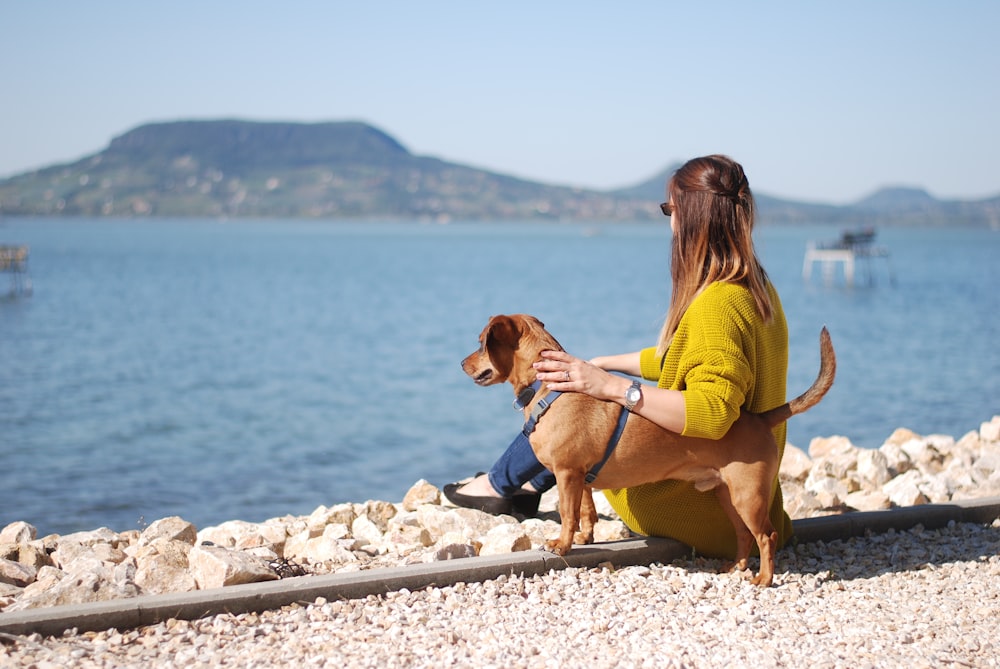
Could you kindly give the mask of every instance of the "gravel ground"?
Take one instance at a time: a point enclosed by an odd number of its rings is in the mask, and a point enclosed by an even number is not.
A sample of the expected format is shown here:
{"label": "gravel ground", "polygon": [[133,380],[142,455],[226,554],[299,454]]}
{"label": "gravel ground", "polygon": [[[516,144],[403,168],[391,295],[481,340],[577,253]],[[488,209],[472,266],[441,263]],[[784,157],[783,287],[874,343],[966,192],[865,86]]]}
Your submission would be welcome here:
{"label": "gravel ground", "polygon": [[1,636],[0,666],[5,667],[406,667],[738,667],[1000,667],[1000,644],[995,625],[1000,616],[1000,519],[989,526],[956,523],[940,530],[917,529],[843,541],[802,545],[779,552],[774,588],[760,589],[748,584],[749,573],[718,574],[719,562],[695,558],[668,565],[562,570],[531,578],[516,577],[353,600],[315,603],[257,614],[221,615],[188,622],[175,620],[134,630],[112,630],[53,638]]}

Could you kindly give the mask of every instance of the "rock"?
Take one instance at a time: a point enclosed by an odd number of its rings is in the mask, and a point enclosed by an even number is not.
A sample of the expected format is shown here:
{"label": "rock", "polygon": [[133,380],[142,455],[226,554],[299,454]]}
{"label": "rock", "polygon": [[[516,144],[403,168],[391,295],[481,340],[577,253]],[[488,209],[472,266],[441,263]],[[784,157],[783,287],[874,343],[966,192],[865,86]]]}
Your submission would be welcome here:
{"label": "rock", "polygon": [[782,481],[795,481],[804,482],[813,465],[811,458],[801,449],[790,444],[786,444],[780,467],[779,475]]}
{"label": "rock", "polygon": [[435,486],[423,479],[419,479],[406,493],[401,504],[402,508],[406,511],[414,511],[420,506],[427,504],[440,504],[441,500],[441,491]]}
{"label": "rock", "polygon": [[419,524],[419,518],[415,513],[407,512],[396,516],[390,522],[382,542],[388,550],[393,550],[403,554],[407,554],[415,550],[433,545],[435,542],[429,531]]}
{"label": "rock", "polygon": [[191,571],[199,589],[205,589],[278,579],[276,575],[265,560],[242,552],[215,546],[196,546],[191,549],[188,557]]}
{"label": "rock", "polygon": [[197,582],[190,570],[189,555],[194,548],[183,540],[159,538],[152,543],[141,548],[139,553],[134,559],[136,567],[133,579],[136,585],[146,594],[161,594],[171,592],[187,592],[197,589]]}
{"label": "rock", "polygon": [[388,522],[398,513],[397,507],[390,502],[374,500],[369,500],[358,509],[357,515],[367,517],[381,532],[385,532],[388,526]]}
{"label": "rock", "polygon": [[193,524],[176,516],[172,516],[155,521],[142,531],[139,540],[140,545],[150,544],[161,539],[181,541],[193,546],[197,540],[197,530]]}
{"label": "rock", "polygon": [[27,587],[17,601],[4,611],[14,611],[42,607],[77,604],[134,597],[138,595],[138,588],[133,584],[127,583],[123,584],[115,581],[113,571],[101,565],[92,570],[59,577],[50,577],[47,572],[45,579],[40,578],[43,571],[53,569],[47,567],[40,571],[37,580]]}
{"label": "rock", "polygon": [[617,541],[629,538],[632,534],[626,525],[621,520],[607,520],[599,518],[594,530],[594,541],[598,543]]}
{"label": "rock", "polygon": [[37,535],[37,530],[34,526],[22,521],[16,521],[9,524],[0,531],[0,544],[24,544],[36,539]]}
{"label": "rock", "polygon": [[988,442],[1000,442],[1000,415],[993,417],[991,421],[982,423],[980,427],[979,433],[982,440]]}
{"label": "rock", "polygon": [[124,543],[120,535],[106,527],[90,531],[83,531],[64,535],[57,540],[60,547],[64,544],[77,544],[83,546],[91,546],[100,543],[116,544]]}
{"label": "rock", "polygon": [[944,440],[933,436],[907,441],[900,445],[901,449],[906,453],[911,461],[925,474],[933,475],[941,471],[941,467],[944,457],[941,452],[948,450],[955,442],[949,438]]}
{"label": "rock", "polygon": [[919,440],[921,436],[906,428],[897,428],[884,443],[898,446],[909,441],[915,440]]}
{"label": "rock", "polygon": [[27,586],[35,581],[37,574],[37,569],[17,562],[5,559],[0,559],[0,583],[21,587]]}
{"label": "rock", "polygon": [[891,475],[897,476],[911,470],[915,465],[899,444],[892,442],[887,442],[878,449],[886,459],[886,463]]}
{"label": "rock", "polygon": [[896,506],[912,506],[926,504],[928,500],[919,486],[923,476],[916,470],[910,470],[885,484],[881,489]]}
{"label": "rock", "polygon": [[277,521],[273,521],[261,524],[236,520],[226,522],[214,527],[205,528],[197,533],[195,544],[210,543],[214,545],[230,548],[245,549],[264,547],[281,554],[288,536],[287,531],[288,524]]}
{"label": "rock", "polygon": [[321,506],[314,510],[307,519],[307,524],[310,529],[316,532],[313,536],[319,536],[327,525],[334,524],[341,524],[349,527],[353,522],[357,518],[358,514],[353,504],[346,503],[329,507]]}
{"label": "rock", "polygon": [[863,488],[869,489],[879,488],[893,478],[889,466],[888,459],[882,451],[871,449],[861,449],[857,455],[856,467],[858,476]]}
{"label": "rock", "polygon": [[484,536],[494,527],[501,524],[518,523],[516,519],[511,516],[494,516],[477,510],[464,508],[426,505],[416,509],[420,524],[428,530],[437,543],[442,537],[450,532],[455,532],[463,537],[474,539]]}
{"label": "rock", "polygon": [[819,458],[837,454],[844,454],[849,453],[855,449],[850,440],[842,436],[832,436],[830,437],[817,437],[812,439],[808,450],[808,454],[814,461]]}
{"label": "rock", "polygon": [[17,546],[17,561],[21,563],[32,567],[37,570],[44,566],[54,566],[53,561],[42,543],[38,541],[32,541],[32,542],[21,544]]}
{"label": "rock", "polygon": [[354,538],[360,542],[360,545],[380,545],[383,534],[387,527],[381,528],[366,515],[356,517],[351,526],[351,532]]}
{"label": "rock", "polygon": [[813,477],[811,473],[805,485],[807,491],[812,493],[823,508],[834,508],[840,506],[846,498],[848,494],[847,486],[843,481],[833,477],[827,476],[821,476]]}
{"label": "rock", "polygon": [[503,524],[495,527],[488,532],[483,541],[479,553],[481,555],[495,555],[531,550],[532,542],[528,535],[519,525],[509,524]]}
{"label": "rock", "polygon": [[308,530],[296,536],[297,542],[289,541],[286,545],[285,558],[299,560],[304,560],[311,563],[330,562],[338,564],[344,564],[357,562],[358,558],[351,549],[358,543],[346,526],[338,523],[327,526],[319,536],[313,537],[308,537]]}
{"label": "rock", "polygon": [[844,504],[849,507],[861,511],[873,511],[889,509],[891,506],[891,501],[887,495],[881,490],[867,491],[862,490],[848,494],[844,500]]}
{"label": "rock", "polygon": [[448,543],[437,550],[432,556],[432,561],[439,561],[464,558],[476,557],[478,548],[475,544],[457,543]]}

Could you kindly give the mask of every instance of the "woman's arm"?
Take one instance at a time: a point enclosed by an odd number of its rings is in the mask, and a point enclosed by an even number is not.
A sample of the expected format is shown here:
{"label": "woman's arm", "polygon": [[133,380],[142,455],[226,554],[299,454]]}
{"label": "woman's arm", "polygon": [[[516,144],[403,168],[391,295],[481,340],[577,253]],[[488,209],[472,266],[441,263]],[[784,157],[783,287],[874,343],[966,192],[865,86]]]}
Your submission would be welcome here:
{"label": "woman's arm", "polygon": [[[550,388],[560,392],[582,392],[598,399],[625,404],[625,392],[632,383],[630,379],[610,373],[606,369],[638,375],[639,353],[595,358],[593,362],[588,362],[561,351],[545,351],[541,353],[542,360],[534,363],[538,378]],[[685,427],[686,413],[684,396],[680,391],[668,390],[649,385],[642,385],[642,399],[633,407],[633,412],[672,432],[681,433]]]}
{"label": "woman's arm", "polygon": [[606,371],[613,372],[618,372],[637,377],[641,376],[640,363],[640,352],[635,352],[608,356],[599,356],[591,359],[590,363]]}

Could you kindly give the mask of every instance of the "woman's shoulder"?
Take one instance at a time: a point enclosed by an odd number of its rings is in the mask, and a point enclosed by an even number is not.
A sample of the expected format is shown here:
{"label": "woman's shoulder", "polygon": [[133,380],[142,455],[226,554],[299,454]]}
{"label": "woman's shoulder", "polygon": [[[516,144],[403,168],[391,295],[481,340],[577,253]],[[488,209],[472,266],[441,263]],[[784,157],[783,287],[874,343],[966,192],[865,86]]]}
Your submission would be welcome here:
{"label": "woman's shoulder", "polygon": [[[719,281],[709,285],[697,296],[688,309],[688,314],[696,321],[704,323],[717,322],[742,323],[744,327],[753,327],[760,324],[762,320],[754,295],[749,288],[738,284]],[[780,305],[776,293],[771,292],[772,305]]]}
{"label": "woman's shoulder", "polygon": [[730,282],[718,281],[710,284],[699,294],[691,304],[691,308],[708,309],[715,309],[728,305],[739,308],[743,305],[755,307],[755,300],[750,290],[744,286]]}

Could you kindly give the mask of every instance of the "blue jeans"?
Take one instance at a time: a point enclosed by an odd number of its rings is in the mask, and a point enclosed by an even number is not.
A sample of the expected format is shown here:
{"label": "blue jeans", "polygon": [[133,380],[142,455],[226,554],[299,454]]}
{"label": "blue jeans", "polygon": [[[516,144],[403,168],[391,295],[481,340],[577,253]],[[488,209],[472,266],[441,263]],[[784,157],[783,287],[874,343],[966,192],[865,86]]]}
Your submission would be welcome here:
{"label": "blue jeans", "polygon": [[488,472],[488,479],[493,488],[503,496],[508,498],[513,496],[525,482],[530,482],[534,489],[540,493],[550,489],[556,484],[555,476],[538,461],[528,439],[522,431],[515,439]]}

